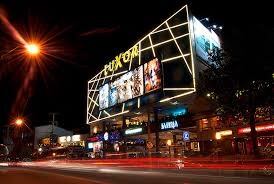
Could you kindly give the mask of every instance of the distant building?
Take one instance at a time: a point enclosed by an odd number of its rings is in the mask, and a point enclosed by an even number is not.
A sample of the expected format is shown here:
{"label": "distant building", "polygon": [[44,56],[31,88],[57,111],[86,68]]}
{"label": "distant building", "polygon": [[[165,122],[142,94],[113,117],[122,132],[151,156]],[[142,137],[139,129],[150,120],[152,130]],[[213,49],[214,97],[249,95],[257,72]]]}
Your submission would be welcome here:
{"label": "distant building", "polygon": [[45,144],[49,144],[52,139],[53,142],[54,137],[56,137],[56,141],[57,143],[57,138],[61,136],[72,136],[73,134],[73,132],[54,125],[45,125],[41,126],[35,127],[34,146],[34,148],[38,148],[39,144],[40,141],[42,140]]}

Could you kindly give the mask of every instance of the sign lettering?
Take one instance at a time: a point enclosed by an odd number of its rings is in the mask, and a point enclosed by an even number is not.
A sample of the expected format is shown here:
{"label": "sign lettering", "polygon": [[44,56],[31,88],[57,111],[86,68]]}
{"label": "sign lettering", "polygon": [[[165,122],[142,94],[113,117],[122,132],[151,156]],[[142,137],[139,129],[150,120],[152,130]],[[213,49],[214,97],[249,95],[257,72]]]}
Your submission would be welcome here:
{"label": "sign lettering", "polygon": [[129,50],[124,53],[120,53],[120,54],[114,57],[116,58],[104,66],[104,74],[105,76],[108,75],[108,72],[114,72],[120,68],[124,67],[123,66],[123,63],[127,63],[137,56],[138,56],[139,52],[138,47],[138,45],[135,45]]}
{"label": "sign lettering", "polygon": [[174,121],[165,122],[161,123],[161,130],[169,129],[173,129],[178,127],[178,123],[175,119]]}
{"label": "sign lettering", "polygon": [[127,129],[125,132],[126,135],[131,134],[139,133],[143,131],[143,129],[141,128],[136,128],[134,129]]}

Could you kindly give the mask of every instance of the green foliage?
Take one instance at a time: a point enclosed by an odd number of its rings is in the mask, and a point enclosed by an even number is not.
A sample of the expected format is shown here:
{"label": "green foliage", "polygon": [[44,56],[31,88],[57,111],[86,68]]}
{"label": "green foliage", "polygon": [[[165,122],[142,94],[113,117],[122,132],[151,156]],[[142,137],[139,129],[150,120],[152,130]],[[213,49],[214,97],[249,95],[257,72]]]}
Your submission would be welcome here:
{"label": "green foliage", "polygon": [[[216,50],[212,52],[210,57],[213,64],[205,70],[199,74],[198,88],[198,92],[200,95],[204,95],[216,102],[218,107],[216,113],[220,115],[233,114],[240,113],[247,113],[251,105],[250,100],[252,100],[252,105],[256,107],[256,106],[267,105],[271,104],[272,98],[272,87],[273,83],[272,74],[266,71],[261,68],[259,61],[251,66],[242,64],[246,61],[240,61],[231,54],[228,53],[223,50]],[[254,67],[257,65],[257,73],[249,73],[250,70],[254,70],[255,68],[247,70],[248,67]]]}

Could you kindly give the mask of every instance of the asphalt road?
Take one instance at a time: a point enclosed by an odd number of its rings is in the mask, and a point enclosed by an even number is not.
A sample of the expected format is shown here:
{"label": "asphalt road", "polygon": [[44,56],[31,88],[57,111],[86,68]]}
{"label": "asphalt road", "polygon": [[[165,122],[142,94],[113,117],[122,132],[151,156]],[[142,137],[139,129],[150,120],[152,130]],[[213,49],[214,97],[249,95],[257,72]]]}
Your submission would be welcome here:
{"label": "asphalt road", "polygon": [[148,170],[144,171],[140,170],[122,169],[117,169],[113,167],[87,168],[79,168],[75,167],[67,168],[38,168],[4,167],[0,167],[0,183],[3,184],[155,184],[202,184],[213,184],[217,183],[226,184],[237,183],[242,184],[246,183],[251,184],[273,184],[274,181],[273,177],[262,177],[258,178],[252,177],[219,176],[203,173],[193,173],[181,171],[172,172],[163,170]]}

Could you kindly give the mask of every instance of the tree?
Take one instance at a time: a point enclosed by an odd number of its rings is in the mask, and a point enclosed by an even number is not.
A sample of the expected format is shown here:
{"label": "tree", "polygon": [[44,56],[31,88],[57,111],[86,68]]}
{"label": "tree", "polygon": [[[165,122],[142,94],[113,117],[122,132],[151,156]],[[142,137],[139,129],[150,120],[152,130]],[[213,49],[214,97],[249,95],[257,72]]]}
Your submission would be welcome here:
{"label": "tree", "polygon": [[198,91],[199,95],[206,95],[213,100],[214,100],[218,107],[215,112],[224,118],[229,115],[242,114],[247,117],[251,130],[251,136],[253,147],[254,156],[259,157],[259,152],[257,144],[257,137],[255,127],[255,118],[256,106],[272,105],[273,80],[272,75],[271,62],[262,62],[261,60],[268,58],[265,56],[261,56],[260,60],[252,59],[249,55],[241,54],[236,56],[233,49],[241,49],[236,47],[231,50],[225,51],[222,49],[217,49],[210,53],[210,59],[212,64],[205,70],[199,74]]}

